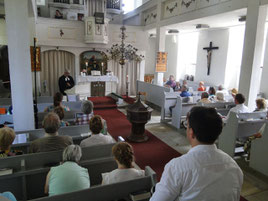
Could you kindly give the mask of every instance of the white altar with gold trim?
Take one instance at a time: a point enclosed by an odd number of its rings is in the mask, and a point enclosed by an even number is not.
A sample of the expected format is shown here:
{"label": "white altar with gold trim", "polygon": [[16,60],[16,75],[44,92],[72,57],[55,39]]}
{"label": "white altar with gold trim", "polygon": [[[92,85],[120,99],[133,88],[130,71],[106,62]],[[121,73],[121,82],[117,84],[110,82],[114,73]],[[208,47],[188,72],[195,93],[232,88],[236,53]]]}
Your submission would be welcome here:
{"label": "white altar with gold trim", "polygon": [[107,75],[103,76],[80,76],[80,75],[76,77],[76,85],[71,89],[64,91],[69,95],[79,95],[81,100],[82,99],[86,99],[87,97],[96,96],[105,96],[113,92],[115,93],[118,82],[118,78],[115,76],[111,76]]}

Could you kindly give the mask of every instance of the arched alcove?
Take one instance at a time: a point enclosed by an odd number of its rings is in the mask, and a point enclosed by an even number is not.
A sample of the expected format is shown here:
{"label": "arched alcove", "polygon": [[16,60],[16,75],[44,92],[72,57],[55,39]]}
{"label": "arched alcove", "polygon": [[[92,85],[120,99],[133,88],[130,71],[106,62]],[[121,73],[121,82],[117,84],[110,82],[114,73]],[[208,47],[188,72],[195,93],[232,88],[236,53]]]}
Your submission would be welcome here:
{"label": "arched alcove", "polygon": [[96,70],[101,72],[101,75],[105,75],[107,70],[107,56],[105,53],[101,51],[92,50],[90,51],[86,51],[81,53],[80,56],[80,71],[86,70],[87,74],[90,75],[92,70]]}

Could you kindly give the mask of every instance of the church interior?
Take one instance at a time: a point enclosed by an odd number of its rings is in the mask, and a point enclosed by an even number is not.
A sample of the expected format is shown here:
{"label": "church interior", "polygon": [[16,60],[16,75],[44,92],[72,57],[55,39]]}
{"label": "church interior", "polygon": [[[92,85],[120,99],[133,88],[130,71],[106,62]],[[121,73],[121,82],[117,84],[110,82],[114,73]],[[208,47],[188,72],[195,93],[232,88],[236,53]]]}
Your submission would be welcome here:
{"label": "church interior", "polygon": [[[70,200],[109,200],[155,200],[152,190],[164,174],[165,167],[171,160],[188,154],[193,147],[189,140],[189,115],[194,107],[214,108],[223,121],[223,128],[215,143],[217,147],[233,159],[243,171],[243,184],[237,200],[244,201],[268,201],[268,127],[264,127],[268,122],[267,106],[268,94],[268,0],[0,0],[0,126],[0,168],[0,201],[5,192],[11,192],[15,197],[2,200],[41,200],[45,201]],[[45,126],[46,118],[59,107],[62,109],[63,117],[57,116],[65,124],[55,131],[59,136],[68,136],[74,144],[81,146],[82,158],[78,164],[88,170],[90,181],[90,187],[83,190],[63,193],[54,197],[43,192],[53,166],[62,164],[63,148],[49,152],[35,153],[31,151],[32,143],[48,134]],[[118,162],[112,152],[116,142],[129,142],[134,152],[135,161],[134,166],[137,170],[145,170],[145,177],[108,185],[102,185],[103,174],[117,168]],[[82,141],[92,138],[95,134],[91,128],[91,123],[96,116],[100,117],[104,136],[112,137],[113,143],[82,148]],[[8,150],[2,149],[4,128],[13,128],[15,135]],[[234,110],[239,104],[247,109],[241,112]],[[91,112],[85,113],[85,101],[91,108]],[[244,98],[242,103],[238,99],[239,94]],[[141,197],[137,198],[135,192],[140,192]],[[212,200],[229,200],[220,197]],[[173,200],[187,200],[177,197]]]}

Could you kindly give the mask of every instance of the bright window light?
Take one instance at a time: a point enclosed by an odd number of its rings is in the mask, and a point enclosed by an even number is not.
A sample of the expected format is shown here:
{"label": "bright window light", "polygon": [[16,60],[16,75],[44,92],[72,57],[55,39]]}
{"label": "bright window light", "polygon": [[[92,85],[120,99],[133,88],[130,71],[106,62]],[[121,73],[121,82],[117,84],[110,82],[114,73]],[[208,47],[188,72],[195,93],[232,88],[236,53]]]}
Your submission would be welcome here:
{"label": "bright window light", "polygon": [[122,6],[124,13],[126,13],[130,12],[135,9],[134,1],[136,0],[123,0],[122,2]]}
{"label": "bright window light", "polygon": [[196,68],[197,53],[199,37],[199,32],[195,32],[191,33],[179,34],[178,51],[178,55],[177,72],[176,77],[179,79],[184,79],[185,74],[186,75],[191,75],[195,76]]}

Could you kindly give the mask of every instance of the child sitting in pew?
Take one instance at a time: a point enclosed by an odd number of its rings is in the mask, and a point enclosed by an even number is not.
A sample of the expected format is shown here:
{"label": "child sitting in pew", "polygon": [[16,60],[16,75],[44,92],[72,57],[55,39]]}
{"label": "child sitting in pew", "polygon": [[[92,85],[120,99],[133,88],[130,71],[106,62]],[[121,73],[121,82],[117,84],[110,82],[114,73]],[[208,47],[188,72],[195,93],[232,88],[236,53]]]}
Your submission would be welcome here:
{"label": "child sitting in pew", "polygon": [[86,189],[90,187],[90,183],[88,171],[87,169],[80,166],[78,164],[82,156],[82,152],[80,146],[78,145],[68,145],[63,152],[63,163],[60,165],[56,167],[52,167],[47,175],[46,179],[45,190],[45,194],[49,194],[49,196],[57,195],[70,192]]}
{"label": "child sitting in pew", "polygon": [[112,153],[115,159],[118,166],[119,167],[111,172],[106,173],[102,173],[102,184],[108,184],[120,182],[134,179],[136,178],[145,176],[145,171],[143,170],[139,170],[134,168],[133,164],[134,160],[134,153],[133,149],[131,145],[125,142],[120,142],[116,144],[115,144],[112,149]]}
{"label": "child sitting in pew", "polygon": [[63,120],[64,116],[64,108],[60,106],[59,106],[55,108],[54,109],[54,113],[55,113],[59,116],[60,120],[60,127],[63,127],[71,125],[67,122],[66,122]]}

